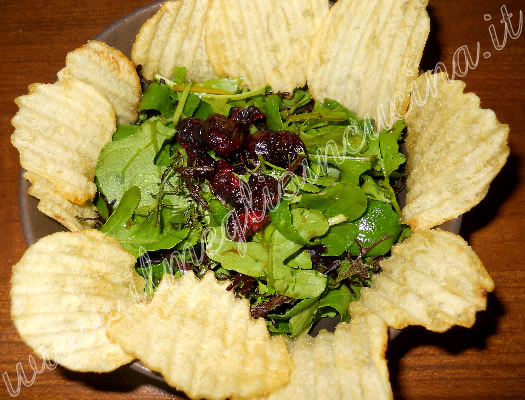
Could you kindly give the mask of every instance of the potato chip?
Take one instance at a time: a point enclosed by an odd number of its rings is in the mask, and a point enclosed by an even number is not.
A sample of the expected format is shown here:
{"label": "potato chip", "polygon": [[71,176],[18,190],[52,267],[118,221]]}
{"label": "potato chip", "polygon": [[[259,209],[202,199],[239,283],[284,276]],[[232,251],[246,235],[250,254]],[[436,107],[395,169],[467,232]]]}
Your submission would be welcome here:
{"label": "potato chip", "polygon": [[[40,200],[37,207],[42,213],[59,222],[71,231],[79,231],[85,229],[93,228],[96,223],[88,218],[96,218],[95,210],[96,209],[92,202],[89,201],[82,205],[75,204],[65,199],[55,192],[51,184],[43,178],[36,174],[28,172],[24,172],[23,177],[31,182],[31,186],[28,190],[28,194]],[[88,219],[83,221],[77,219],[76,216]]]}
{"label": "potato chip", "polygon": [[178,0],[163,3],[158,12],[143,25],[138,34],[132,50],[132,59],[135,64],[143,66],[142,75],[148,79],[152,80],[155,72],[172,79],[174,68],[178,66],[187,68],[186,78],[197,81],[207,80],[216,77],[205,50],[204,38],[205,26],[210,0]]}
{"label": "potato chip", "polygon": [[426,11],[427,0],[363,1],[339,0],[332,8],[323,21],[313,40],[307,64],[307,81],[312,95],[316,100],[323,101],[327,98],[337,100],[362,118],[368,117],[374,119],[379,130],[390,126],[405,114],[409,101],[410,84],[416,77],[430,27],[429,17]]}
{"label": "potato chip", "polygon": [[263,1],[251,0],[214,0],[210,9],[206,29],[206,49],[215,72],[220,76],[242,76],[244,85],[253,89],[269,84],[276,92],[292,92],[297,87],[303,87],[306,82],[306,66],[309,47],[315,33],[328,9],[328,2],[323,0],[290,0],[286,1],[272,0]]}
{"label": "potato chip", "polygon": [[66,67],[59,71],[58,78],[63,79],[73,77],[91,85],[108,98],[114,108],[118,125],[124,125],[133,122],[138,118],[137,107],[141,98],[141,89],[140,80],[133,63],[120,51],[100,41],[91,40],[81,47],[69,53],[66,58]]}
{"label": "potato chip", "polygon": [[419,77],[416,81],[413,104],[406,118],[407,126],[408,177],[406,202],[402,212],[403,222],[409,224],[414,230],[427,229],[453,219],[469,210],[480,202],[488,192],[490,183],[504,165],[509,154],[508,141],[509,125],[501,124],[492,110],[480,108],[480,99],[473,93],[462,93],[466,85],[460,81],[448,81],[446,73],[434,74],[427,72]]}
{"label": "potato chip", "polygon": [[130,309],[118,320],[113,323],[108,331],[108,337],[120,345],[126,352],[135,356],[153,371],[160,372],[169,384],[184,392],[192,398],[224,399],[248,398],[267,394],[288,382],[293,365],[283,338],[271,338],[263,319],[251,320],[248,301],[236,299],[233,293],[225,290],[229,282],[218,283],[211,271],[199,281],[191,271],[178,280],[166,274],[149,304],[138,304]]}
{"label": "potato chip", "polygon": [[373,276],[371,286],[367,288],[362,288],[360,300],[350,304],[350,312],[352,316],[364,313],[373,312],[379,315],[393,328],[401,329],[409,325],[421,325],[432,331],[444,332],[454,325],[470,327],[475,323],[476,312],[486,308],[486,294],[494,289],[494,284],[478,257],[461,237],[451,232],[436,229],[416,232],[409,238],[392,248],[392,256],[381,262],[381,273]]}
{"label": "potato chip", "polygon": [[106,98],[91,86],[79,80],[72,78],[61,80],[53,84],[33,84],[29,86],[29,94],[19,97],[15,101],[19,110],[12,120],[12,125],[16,128],[11,138],[12,143],[20,151],[20,162],[23,168],[44,178],[61,197],[80,205],[93,198],[97,192],[94,181],[96,161],[102,147],[110,141],[116,128],[113,108]]}
{"label": "potato chip", "polygon": [[135,258],[121,247],[117,240],[95,230],[84,230],[80,232],[60,232],[42,238],[27,250],[20,261],[14,266],[11,281],[11,316],[22,339],[42,358],[52,360],[67,368],[78,371],[106,372],[111,371],[133,360],[119,346],[109,341],[105,333],[110,322],[134,302],[143,299],[145,282],[134,270]]}
{"label": "potato chip", "polygon": [[363,399],[389,399],[393,397],[390,385],[388,370],[385,358],[385,354],[388,338],[387,327],[385,322],[375,314],[358,315],[349,323],[340,323],[333,334],[323,329],[315,338],[305,334],[289,344],[292,357],[295,366],[289,384],[266,398],[270,400],[291,399],[297,400],[308,399],[350,399],[354,400]]}

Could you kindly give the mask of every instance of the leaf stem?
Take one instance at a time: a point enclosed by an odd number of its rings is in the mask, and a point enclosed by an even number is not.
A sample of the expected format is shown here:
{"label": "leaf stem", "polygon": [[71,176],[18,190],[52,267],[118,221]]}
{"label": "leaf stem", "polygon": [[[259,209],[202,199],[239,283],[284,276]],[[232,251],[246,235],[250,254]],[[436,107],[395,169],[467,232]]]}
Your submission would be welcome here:
{"label": "leaf stem", "polygon": [[232,95],[232,94],[223,95],[221,94],[204,94],[200,97],[203,99],[233,100],[232,101],[240,100],[252,97],[259,95],[265,94],[268,86],[263,86],[258,89],[251,91],[246,92]]}
{"label": "leaf stem", "polygon": [[182,114],[186,101],[189,95],[192,84],[189,81],[188,84],[186,84],[176,108],[174,113],[173,122],[174,126],[176,127]]}
{"label": "leaf stem", "polygon": [[337,215],[328,219],[328,225],[331,226],[339,224],[347,221],[348,220],[346,216],[344,214],[341,214]]}
{"label": "leaf stem", "polygon": [[[185,89],[186,85],[179,85],[174,81],[167,78],[155,72],[154,76],[154,80],[157,82],[163,81],[168,87],[177,92],[181,92]],[[217,89],[197,86],[192,85],[189,92],[196,93],[206,93],[220,95],[231,95],[231,93],[229,92]]]}

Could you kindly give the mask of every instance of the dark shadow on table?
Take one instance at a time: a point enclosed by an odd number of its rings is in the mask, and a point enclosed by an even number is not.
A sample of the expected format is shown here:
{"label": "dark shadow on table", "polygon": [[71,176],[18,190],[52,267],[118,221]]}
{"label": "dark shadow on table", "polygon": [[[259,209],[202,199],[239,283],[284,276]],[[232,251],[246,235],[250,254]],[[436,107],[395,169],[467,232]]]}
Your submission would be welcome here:
{"label": "dark shadow on table", "polygon": [[519,168],[520,158],[516,155],[511,153],[506,163],[502,169],[492,182],[486,197],[475,207],[463,215],[462,224],[460,234],[465,240],[469,241],[471,233],[479,230],[490,222],[496,215],[500,207],[508,198],[517,187],[519,179]]}
{"label": "dark shadow on table", "polygon": [[94,373],[84,373],[71,371],[60,367],[58,369],[60,373],[68,379],[76,381],[99,392],[102,397],[104,392],[111,392],[126,393],[134,390],[141,386],[145,385],[154,387],[160,393],[164,395],[171,395],[173,399],[182,400],[187,400],[187,397],[182,393],[175,390],[163,381],[151,378],[143,374],[132,369],[128,366],[124,366],[110,373],[104,373],[100,374]]}
{"label": "dark shadow on table", "polygon": [[395,400],[403,399],[403,392],[398,380],[400,372],[400,362],[403,357],[413,349],[419,346],[435,346],[443,349],[453,354],[458,354],[468,349],[484,349],[485,347],[487,338],[497,332],[498,320],[500,316],[504,314],[504,309],[502,304],[497,297],[495,293],[489,293],[487,300],[487,309],[477,314],[476,322],[472,328],[453,327],[448,331],[444,333],[438,333],[429,331],[419,326],[413,326],[403,329],[399,335],[389,344],[386,355],[388,363],[390,378]]}
{"label": "dark shadow on table", "polygon": [[441,61],[441,47],[439,42],[438,37],[440,30],[435,17],[433,13],[432,4],[429,4],[427,8],[428,13],[430,18],[430,31],[424,50],[422,58],[420,64],[420,70],[424,72],[429,70],[433,70],[437,64],[437,63]]}

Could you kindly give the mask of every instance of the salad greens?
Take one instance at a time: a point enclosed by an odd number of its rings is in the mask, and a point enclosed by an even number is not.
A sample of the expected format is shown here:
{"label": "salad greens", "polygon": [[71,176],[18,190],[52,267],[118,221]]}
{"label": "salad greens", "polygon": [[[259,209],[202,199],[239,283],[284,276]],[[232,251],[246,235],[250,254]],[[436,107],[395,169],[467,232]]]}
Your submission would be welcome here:
{"label": "salad greens", "polygon": [[[176,68],[172,77],[156,76],[144,92],[139,108],[139,118],[133,125],[119,126],[112,139],[100,153],[96,169],[96,181],[99,191],[95,203],[104,222],[100,227],[103,232],[118,239],[125,248],[138,257],[137,271],[146,278],[148,294],[153,292],[165,273],[180,275],[191,269],[199,276],[212,269],[218,279],[231,281],[228,289],[250,300],[252,316],[265,318],[270,333],[295,337],[310,330],[322,317],[335,317],[348,322],[348,303],[359,298],[360,288],[369,284],[372,274],[379,272],[378,261],[388,254],[393,244],[410,234],[409,229],[399,223],[400,208],[396,200],[397,183],[405,175],[398,170],[406,160],[398,147],[405,125],[401,120],[388,130],[376,133],[373,120],[363,120],[334,100],[314,101],[307,89],[298,89],[288,96],[280,96],[266,86],[253,91],[239,89],[241,78],[220,78],[198,83],[183,81],[184,68]],[[212,190],[211,177],[193,176],[189,150],[176,139],[179,121],[189,117],[204,120],[215,113],[230,118],[233,111],[253,107],[263,112],[264,118],[249,124],[249,135],[259,131],[291,131],[300,138],[306,150],[287,168],[273,164],[259,155],[258,163],[233,174],[246,186],[253,176],[270,176],[279,182],[280,200],[268,208],[262,228],[244,240],[232,237],[225,225],[235,210]],[[216,161],[238,162],[207,148],[206,153]]]}

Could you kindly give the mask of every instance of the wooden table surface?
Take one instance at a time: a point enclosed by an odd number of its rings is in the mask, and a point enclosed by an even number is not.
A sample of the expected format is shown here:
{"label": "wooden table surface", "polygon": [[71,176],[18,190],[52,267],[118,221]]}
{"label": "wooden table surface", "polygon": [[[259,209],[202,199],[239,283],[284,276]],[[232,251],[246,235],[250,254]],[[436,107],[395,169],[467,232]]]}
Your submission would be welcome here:
{"label": "wooden table surface", "polygon": [[[489,0],[467,1],[440,0],[431,2],[429,9],[432,29],[423,63],[425,69],[433,68],[439,60],[467,82],[467,90],[479,94],[483,108],[493,108],[501,122],[509,123],[511,156],[483,202],[464,216],[461,233],[476,251],[495,281],[497,290],[489,296],[487,312],[478,313],[478,321],[472,329],[455,328],[444,334],[436,334],[417,328],[407,329],[390,344],[388,351],[390,375],[396,399],[510,399],[525,398],[525,281],[524,222],[525,186],[522,182],[524,176],[525,136],[525,35],[520,24],[524,3],[519,0]],[[158,385],[125,366],[112,374],[81,374],[58,368],[42,367],[41,361],[34,362],[29,348],[22,343],[10,319],[9,281],[12,265],[18,261],[26,249],[18,208],[18,189],[19,169],[18,152],[10,144],[11,127],[10,120],[16,112],[14,98],[27,92],[27,86],[34,82],[53,82],[68,52],[80,46],[110,24],[137,8],[147,4],[147,0],[87,0],[74,2],[62,0],[0,0],[0,81],[0,185],[3,200],[0,209],[0,373],[4,379],[0,383],[0,398],[9,398],[10,393],[24,399],[153,399],[174,397],[167,387]],[[502,6],[512,15],[502,23]],[[26,374],[26,386],[19,379],[23,368]],[[467,67],[466,48],[474,61]]]}

